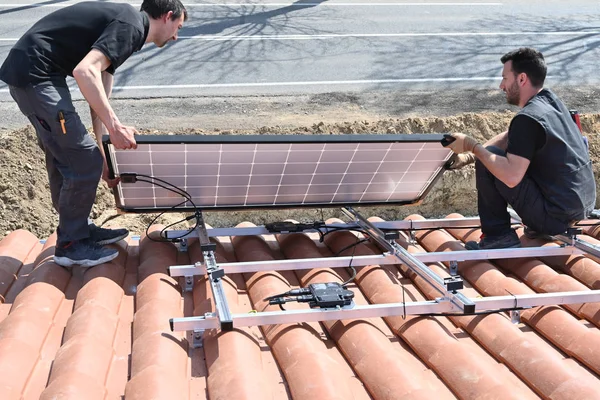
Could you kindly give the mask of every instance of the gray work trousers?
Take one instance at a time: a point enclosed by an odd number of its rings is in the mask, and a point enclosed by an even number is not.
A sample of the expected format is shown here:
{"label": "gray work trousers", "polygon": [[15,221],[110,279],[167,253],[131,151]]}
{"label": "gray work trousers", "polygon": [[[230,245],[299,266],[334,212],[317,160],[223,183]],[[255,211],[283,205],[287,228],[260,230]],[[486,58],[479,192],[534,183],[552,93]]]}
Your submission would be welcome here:
{"label": "gray work trousers", "polygon": [[[490,236],[501,236],[511,231],[511,219],[506,207],[509,203],[520,217],[526,226],[540,233],[553,235],[565,232],[569,225],[569,221],[562,221],[553,217],[546,211],[548,202],[544,197],[538,185],[526,174],[517,186],[510,188],[492,174],[478,159],[476,165],[476,185],[478,192],[478,208],[483,234]],[[487,150],[497,155],[506,156],[506,152],[495,146],[487,146]]]}
{"label": "gray work trousers", "polygon": [[[88,217],[95,200],[96,190],[102,173],[103,159],[95,140],[87,131],[73,105],[68,87],[48,82],[21,88],[9,86],[10,93],[22,112],[34,126],[38,139],[38,144],[45,153],[46,166],[53,205],[59,215],[58,240],[62,242],[84,239],[89,237]],[[59,117],[61,111],[65,121],[64,130]]]}

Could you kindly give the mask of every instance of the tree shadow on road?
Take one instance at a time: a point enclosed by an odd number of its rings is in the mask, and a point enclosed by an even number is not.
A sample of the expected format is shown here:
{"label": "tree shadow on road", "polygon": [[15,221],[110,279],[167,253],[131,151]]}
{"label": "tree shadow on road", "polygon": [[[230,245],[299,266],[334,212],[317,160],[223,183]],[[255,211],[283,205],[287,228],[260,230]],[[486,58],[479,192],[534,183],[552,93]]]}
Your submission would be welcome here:
{"label": "tree shadow on road", "polygon": [[[548,84],[552,86],[574,87],[583,86],[591,87],[600,80],[595,67],[600,51],[600,27],[592,17],[575,20],[569,18],[535,17],[537,18],[500,15],[492,18],[477,19],[461,27],[457,32],[485,32],[508,33],[523,32],[523,34],[495,35],[451,36],[450,32],[442,36],[403,38],[393,45],[389,43],[385,46],[376,42],[370,47],[376,54],[371,79],[399,79],[426,80],[439,79],[439,82],[430,82],[424,93],[434,107],[437,97],[450,90],[479,90],[483,91],[498,90],[502,67],[500,59],[503,54],[521,47],[534,47],[544,54],[548,67]],[[472,101],[465,100],[465,104],[473,105]],[[412,90],[419,84],[411,84]]]}
{"label": "tree shadow on road", "polygon": [[[18,12],[27,10],[45,5],[49,5],[66,2],[71,0],[48,0],[46,1],[33,4],[27,4],[22,6],[10,8],[5,10],[0,10],[0,15]],[[95,0],[98,1],[108,1],[106,0]]]}
{"label": "tree shadow on road", "polygon": [[[280,35],[311,35],[329,33],[334,31],[315,28],[315,22],[332,22],[326,26],[334,26],[336,18],[330,9],[318,8],[325,0],[299,0],[290,5],[270,10],[268,4],[236,6],[221,6],[216,9],[195,11],[188,22],[180,32],[181,39],[169,45],[167,50],[173,58],[162,67],[162,59],[156,57],[162,53],[153,46],[149,45],[136,54],[135,60],[128,61],[125,65],[126,69],[115,76],[117,80],[116,85],[123,86],[141,74],[150,73],[157,68],[173,69],[172,83],[181,82],[181,77],[187,73],[195,72],[212,63],[218,63],[221,67],[216,77],[213,69],[210,83],[221,82],[232,74],[239,78],[253,79],[264,71],[265,65],[285,61],[309,62],[327,54],[330,50],[323,41],[309,46],[299,42],[305,41],[278,39]],[[300,15],[292,15],[300,11],[306,11]],[[262,40],[261,36],[266,36],[270,40]],[[283,58],[274,59],[278,55],[283,55]],[[310,8],[315,10],[307,13]],[[244,68],[239,67],[243,62]]]}

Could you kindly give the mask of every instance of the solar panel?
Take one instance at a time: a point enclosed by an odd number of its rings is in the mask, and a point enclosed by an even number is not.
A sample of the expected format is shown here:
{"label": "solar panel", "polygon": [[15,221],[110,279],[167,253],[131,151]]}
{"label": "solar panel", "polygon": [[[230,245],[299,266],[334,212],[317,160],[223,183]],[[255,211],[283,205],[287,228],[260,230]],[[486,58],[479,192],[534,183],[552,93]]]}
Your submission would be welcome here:
{"label": "solar panel", "polygon": [[[129,173],[141,174],[162,179],[188,192],[196,206],[203,210],[227,210],[261,208],[284,208],[412,204],[422,199],[432,185],[443,173],[444,165],[452,155],[450,150],[440,145],[441,134],[396,135],[246,135],[208,136],[137,136],[138,149],[134,150],[116,150],[105,135],[104,144],[110,171],[113,176]],[[178,209],[192,209],[192,204],[181,196],[146,182],[120,183],[114,190],[117,207],[126,212],[144,212],[167,211],[177,204],[184,202]]]}

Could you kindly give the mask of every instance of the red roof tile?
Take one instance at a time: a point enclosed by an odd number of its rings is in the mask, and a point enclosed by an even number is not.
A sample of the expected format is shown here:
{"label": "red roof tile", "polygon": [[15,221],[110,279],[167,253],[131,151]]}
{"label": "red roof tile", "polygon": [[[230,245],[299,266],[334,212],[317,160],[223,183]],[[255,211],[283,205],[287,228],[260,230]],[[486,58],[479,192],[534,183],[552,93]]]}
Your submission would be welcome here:
{"label": "red roof tile", "polygon": [[[346,399],[515,398],[592,399],[600,394],[600,303],[539,307],[521,312],[522,323],[514,325],[505,314],[469,315],[450,317],[405,316],[277,325],[204,332],[202,348],[193,348],[186,332],[170,332],[169,319],[215,311],[210,286],[203,276],[196,281],[193,292],[183,292],[179,281],[168,276],[167,266],[203,260],[198,241],[190,240],[188,253],[178,252],[173,244],[129,239],[116,245],[121,254],[113,262],[89,269],[66,270],[51,262],[56,236],[51,236],[43,246],[27,231],[14,231],[0,242],[0,392],[2,399],[112,399],[124,396],[128,399],[279,399],[332,398]],[[468,297],[587,290],[600,288],[600,264],[591,257],[577,256],[520,260],[470,261],[459,263],[459,272],[466,282],[464,292]],[[309,270],[232,274],[225,277],[223,285],[232,313],[280,310],[263,299],[269,296],[317,282],[343,282],[351,276],[343,267]],[[337,232],[325,235],[325,245],[304,234],[256,237],[221,238],[216,250],[217,262],[308,258],[328,256],[358,241],[352,232]],[[428,283],[404,266],[375,266],[357,267],[357,277],[348,287],[355,292],[355,304],[420,301],[440,296]],[[399,242],[412,251],[440,251],[463,249],[462,241],[478,239],[479,231],[471,229],[417,231],[418,246],[402,236]],[[340,254],[363,255],[380,253],[373,245],[363,243]],[[598,245],[599,225],[588,228],[582,238]],[[449,276],[446,265],[436,263],[428,266],[441,277]],[[286,309],[307,309],[307,304],[287,303]],[[525,246],[543,244],[521,237]]]}

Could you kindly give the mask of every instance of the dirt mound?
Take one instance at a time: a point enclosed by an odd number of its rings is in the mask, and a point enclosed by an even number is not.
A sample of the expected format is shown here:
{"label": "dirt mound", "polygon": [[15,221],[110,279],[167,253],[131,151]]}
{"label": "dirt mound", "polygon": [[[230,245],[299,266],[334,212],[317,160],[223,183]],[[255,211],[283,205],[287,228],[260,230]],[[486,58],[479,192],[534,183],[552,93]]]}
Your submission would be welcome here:
{"label": "dirt mound", "polygon": [[[57,215],[52,208],[42,150],[38,148],[35,133],[31,127],[1,135],[0,137],[0,236],[4,236],[10,231],[22,228],[30,231],[40,238],[45,238],[55,230],[58,220]],[[332,124],[318,123],[308,127],[285,127],[279,126],[263,127],[253,131],[235,130],[222,131],[190,129],[178,132],[145,131],[141,133],[152,134],[222,135],[235,134],[304,135],[319,134],[372,134],[465,132],[483,141],[505,130],[514,114],[506,113],[470,113],[444,118],[424,118],[387,119],[374,122],[365,121],[343,122]],[[452,212],[458,212],[464,215],[473,215],[477,214],[473,168],[469,167],[459,171],[446,172],[443,178],[421,204],[408,207],[376,207],[362,210],[363,215],[377,215],[387,219],[399,219],[416,212],[428,217],[440,217]],[[310,221],[318,219],[341,216],[338,209],[313,210],[282,210],[251,212],[216,212],[206,213],[206,221],[215,227],[232,226],[244,220],[260,224],[278,219],[291,218],[302,221]],[[118,215],[115,210],[114,199],[110,191],[103,182],[98,188],[96,202],[90,215],[99,224],[128,227],[133,233],[142,234],[156,215]],[[600,155],[600,139],[591,134],[600,132],[600,114],[581,115],[584,133],[590,138],[590,149],[595,167],[595,173],[598,178],[598,159]],[[185,215],[176,213],[164,216],[156,221],[167,225],[182,219]],[[174,228],[181,228],[187,225],[178,225]]]}

